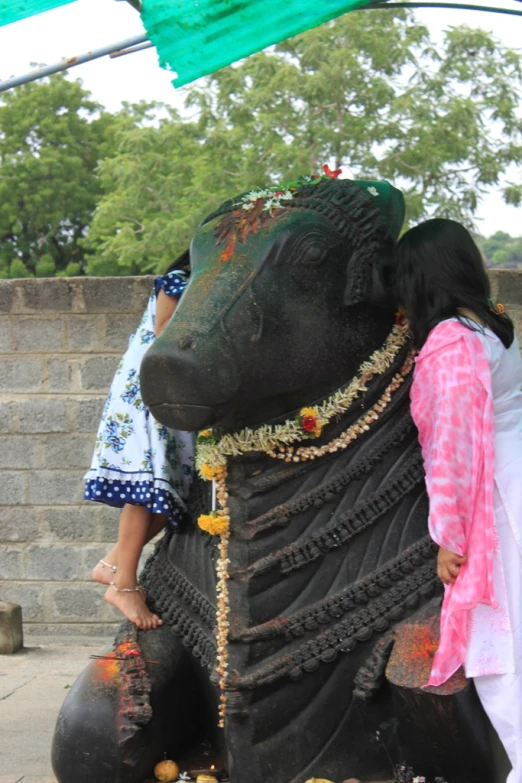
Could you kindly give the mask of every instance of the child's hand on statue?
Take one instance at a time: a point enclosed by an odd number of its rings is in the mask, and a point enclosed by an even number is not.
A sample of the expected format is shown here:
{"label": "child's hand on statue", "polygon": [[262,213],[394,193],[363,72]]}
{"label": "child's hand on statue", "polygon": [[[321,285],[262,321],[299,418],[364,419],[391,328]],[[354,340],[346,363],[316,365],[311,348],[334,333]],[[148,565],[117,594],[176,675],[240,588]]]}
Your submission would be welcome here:
{"label": "child's hand on statue", "polygon": [[449,585],[454,584],[460,572],[460,568],[466,561],[466,556],[461,556],[441,547],[439,549],[437,560],[437,572],[438,576],[444,584]]}

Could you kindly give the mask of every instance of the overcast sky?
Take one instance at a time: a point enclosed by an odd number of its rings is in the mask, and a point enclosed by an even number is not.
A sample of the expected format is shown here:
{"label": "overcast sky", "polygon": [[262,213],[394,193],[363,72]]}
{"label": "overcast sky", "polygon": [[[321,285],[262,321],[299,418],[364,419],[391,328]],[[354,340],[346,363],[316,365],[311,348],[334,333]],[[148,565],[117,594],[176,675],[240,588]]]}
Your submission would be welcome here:
{"label": "overcast sky", "polygon": [[[23,21],[0,28],[0,80],[29,71],[32,63],[47,64],[144,33],[139,14],[126,2],[114,0],[78,0],[68,5]],[[111,110],[116,110],[121,101],[153,100],[180,106],[182,101],[182,91],[173,89],[170,74],[158,67],[155,49],[145,51],[112,60],[104,58],[70,70],[72,76],[81,78],[96,100]],[[522,39],[522,17],[504,16],[498,14],[458,10],[424,9],[415,13],[438,36],[446,26],[462,24],[482,27],[493,33],[503,44],[518,48]],[[479,228],[486,236],[497,230],[504,230],[516,236],[522,235],[522,210],[504,205],[500,194],[492,193],[483,200],[479,212]],[[485,5],[522,10],[522,3],[511,0],[473,0]]]}

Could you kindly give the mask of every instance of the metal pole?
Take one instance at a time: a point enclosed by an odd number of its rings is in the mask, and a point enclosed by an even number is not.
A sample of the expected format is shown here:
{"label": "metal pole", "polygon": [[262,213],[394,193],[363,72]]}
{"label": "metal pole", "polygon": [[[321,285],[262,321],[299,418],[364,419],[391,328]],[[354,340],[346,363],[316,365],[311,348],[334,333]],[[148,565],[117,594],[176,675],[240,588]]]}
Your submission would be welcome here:
{"label": "metal pole", "polygon": [[0,81],[0,93],[26,83],[37,80],[58,72],[67,70],[72,67],[89,62],[93,60],[143,44],[148,42],[147,36],[141,34],[120,42],[106,46],[102,48],[76,56],[64,59],[58,63],[33,70],[26,74],[9,79],[5,81]]}
{"label": "metal pole", "polygon": [[483,6],[473,4],[446,2],[383,2],[361,7],[359,10],[373,10],[395,8],[442,8],[481,11],[509,15],[522,16],[522,11],[507,9],[500,9],[495,7]]}
{"label": "metal pole", "polygon": [[141,44],[137,46],[133,47],[127,49],[119,50],[110,54],[109,57],[112,59],[120,57],[150,48],[153,48],[154,45],[149,41]]}

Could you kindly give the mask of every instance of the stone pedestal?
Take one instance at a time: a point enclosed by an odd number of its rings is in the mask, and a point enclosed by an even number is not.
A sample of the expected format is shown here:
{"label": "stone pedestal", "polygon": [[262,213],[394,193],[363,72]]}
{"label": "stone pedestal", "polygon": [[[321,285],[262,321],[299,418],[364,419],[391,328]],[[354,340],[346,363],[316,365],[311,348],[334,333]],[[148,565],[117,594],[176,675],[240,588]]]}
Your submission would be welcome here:
{"label": "stone pedestal", "polygon": [[23,648],[22,615],[21,607],[17,604],[0,601],[0,654],[13,654]]}

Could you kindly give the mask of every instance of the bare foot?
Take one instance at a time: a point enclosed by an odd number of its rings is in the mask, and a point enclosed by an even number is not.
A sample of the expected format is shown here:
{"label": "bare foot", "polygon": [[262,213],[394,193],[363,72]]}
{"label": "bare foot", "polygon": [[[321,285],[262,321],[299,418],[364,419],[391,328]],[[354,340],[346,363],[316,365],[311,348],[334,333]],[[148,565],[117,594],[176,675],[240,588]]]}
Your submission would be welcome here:
{"label": "bare foot", "polygon": [[114,572],[108,566],[102,565],[101,561],[99,561],[92,571],[92,578],[99,583],[109,585],[114,579]]}
{"label": "bare foot", "polygon": [[111,604],[121,611],[125,616],[139,628],[143,630],[148,630],[153,629],[163,624],[163,621],[155,614],[151,612],[147,606],[142,592],[117,592],[110,585],[105,594],[105,599]]}

